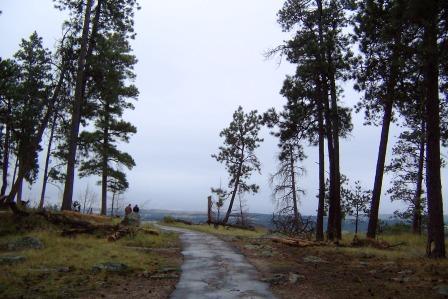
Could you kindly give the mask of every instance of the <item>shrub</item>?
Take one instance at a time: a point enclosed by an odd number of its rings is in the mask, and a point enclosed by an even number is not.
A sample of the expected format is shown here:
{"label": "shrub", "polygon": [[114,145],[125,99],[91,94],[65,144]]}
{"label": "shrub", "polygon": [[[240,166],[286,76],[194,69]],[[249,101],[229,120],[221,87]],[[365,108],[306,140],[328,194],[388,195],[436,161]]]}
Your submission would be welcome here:
{"label": "shrub", "polygon": [[176,222],[174,218],[171,216],[164,216],[163,221],[163,222],[168,223],[172,223]]}

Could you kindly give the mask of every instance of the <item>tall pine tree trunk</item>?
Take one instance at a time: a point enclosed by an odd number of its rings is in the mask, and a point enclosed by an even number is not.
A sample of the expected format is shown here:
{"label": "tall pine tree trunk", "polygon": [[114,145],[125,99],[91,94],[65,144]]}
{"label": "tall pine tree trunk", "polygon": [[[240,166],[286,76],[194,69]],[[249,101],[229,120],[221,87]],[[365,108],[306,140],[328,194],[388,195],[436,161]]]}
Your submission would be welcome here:
{"label": "tall pine tree trunk", "polygon": [[327,226],[327,238],[333,241],[336,235],[335,226],[335,206],[334,202],[335,198],[335,193],[334,195],[336,181],[335,172],[335,156],[333,144],[333,136],[332,131],[333,131],[330,113],[330,108],[328,99],[327,95],[324,99],[324,110],[326,130],[327,142],[329,161],[330,174],[329,177],[330,181],[329,192],[329,206]]}
{"label": "tall pine tree trunk", "polygon": [[240,164],[237,176],[235,182],[234,189],[233,189],[231,198],[228,209],[222,223],[225,224],[227,223],[232,211],[235,198],[238,191],[240,176],[241,176],[242,162],[240,162]]}
{"label": "tall pine tree trunk", "polygon": [[239,162],[239,165],[237,175],[235,181],[234,187],[228,209],[222,223],[225,224],[227,223],[232,211],[233,205],[236,195],[238,191],[239,183],[241,175],[244,158],[244,151],[245,147],[243,143],[241,151],[241,158]]}
{"label": "tall pine tree trunk", "polygon": [[375,177],[370,210],[367,233],[367,237],[373,239],[376,237],[378,222],[380,200],[381,198],[382,186],[387,148],[390,126],[392,119],[392,113],[394,101],[396,83],[398,75],[399,67],[398,63],[399,55],[398,47],[400,39],[400,29],[397,27],[397,33],[394,38],[394,46],[391,61],[391,67],[386,89],[386,94],[384,100],[384,111],[382,123],[382,127],[379,147],[376,168]]}
{"label": "tall pine tree trunk", "polygon": [[112,195],[111,208],[111,216],[114,217],[114,207],[115,197],[115,193],[114,191]]}
{"label": "tall pine tree trunk", "polygon": [[423,60],[424,68],[424,82],[426,101],[426,134],[427,146],[426,153],[427,169],[426,174],[428,205],[428,211],[429,221],[428,225],[427,256],[435,258],[440,258],[445,257],[444,222],[443,215],[443,203],[441,189],[441,178],[440,141],[439,88],[438,79],[439,75],[438,46],[437,42],[438,34],[437,22],[438,18],[438,9],[439,1],[427,1],[427,17],[424,21],[424,38],[423,36],[424,56]]}
{"label": "tall pine tree trunk", "polygon": [[421,234],[422,218],[422,210],[421,201],[423,178],[424,167],[425,149],[425,118],[424,115],[422,119],[421,130],[419,152],[418,168],[416,189],[414,203],[413,219],[412,224],[412,229],[414,234]]}
{"label": "tall pine tree trunk", "polygon": [[367,238],[375,238],[377,230],[378,222],[378,217],[379,207],[384,169],[390,125],[392,117],[392,112],[393,102],[390,100],[385,103],[383,118],[382,123],[382,128],[377,160],[375,178],[371,204],[367,234]]}
{"label": "tall pine tree trunk", "polygon": [[25,160],[24,162],[25,157],[21,158],[19,158],[18,163],[18,175],[19,173],[17,180],[18,187],[17,194],[17,204],[20,208],[22,206],[23,194],[23,188],[24,176],[20,176],[21,173],[25,173]]}
{"label": "tall pine tree trunk", "polygon": [[325,135],[323,120],[323,116],[322,89],[319,85],[320,98],[318,101],[318,114],[319,146],[319,184],[318,207],[316,225],[316,241],[323,241],[324,237],[323,227],[324,225],[323,221],[324,215],[325,188],[325,164],[324,133]]}
{"label": "tall pine tree trunk", "polygon": [[335,198],[335,185],[337,179],[335,175],[335,158],[333,136],[333,132],[328,94],[329,89],[328,84],[329,75],[328,72],[328,66],[324,66],[329,63],[325,58],[326,55],[323,31],[323,7],[322,0],[317,0],[318,12],[319,19],[318,23],[319,45],[318,59],[321,66],[321,70],[322,94],[322,99],[324,110],[325,125],[327,141],[330,175],[329,174],[330,184],[329,192],[330,198],[330,203],[328,215],[327,232],[327,238],[330,240],[334,240],[336,234],[335,227],[335,206],[334,202]]}
{"label": "tall pine tree trunk", "polygon": [[109,158],[108,154],[109,142],[109,120],[108,113],[109,113],[107,104],[106,103],[105,112],[106,115],[104,120],[105,124],[103,133],[102,166],[102,194],[101,211],[101,215],[106,215],[107,213],[107,191],[108,169],[108,162]]}
{"label": "tall pine tree trunk", "polygon": [[12,180],[12,185],[11,183],[12,187],[16,182],[17,173],[18,169],[18,159],[16,156],[15,165],[14,163],[14,168]]}
{"label": "tall pine tree trunk", "polygon": [[79,55],[77,72],[72,116],[69,139],[69,148],[67,160],[67,165],[66,178],[63,197],[62,210],[71,210],[74,182],[75,167],[78,138],[81,116],[81,112],[83,104],[84,98],[83,99],[85,84],[85,71],[86,57],[88,49],[88,41],[90,22],[91,12],[93,0],[87,0],[84,16],[83,30],[82,31],[81,46]]}
{"label": "tall pine tree trunk", "polygon": [[8,117],[6,122],[5,139],[3,149],[3,153],[2,174],[2,186],[0,191],[0,195],[3,196],[6,194],[8,173],[9,165],[9,155],[11,147],[10,142],[11,133],[10,126],[10,122],[9,117],[11,113],[11,102],[12,101],[8,100]]}
{"label": "tall pine tree trunk", "polygon": [[295,171],[294,162],[294,158],[292,146],[291,145],[290,154],[290,162],[291,180],[291,184],[293,199],[294,219],[297,231],[299,230],[300,223],[299,218],[298,206],[297,201],[296,184]]}
{"label": "tall pine tree trunk", "polygon": [[341,211],[341,186],[340,188],[341,181],[340,177],[339,146],[339,121],[336,88],[335,76],[335,72],[333,64],[330,50],[328,54],[329,68],[331,106],[331,115],[333,140],[334,160],[334,165],[333,169],[334,173],[333,200],[329,203],[334,205],[334,217],[333,215],[335,237],[339,240],[342,236],[341,223],[342,218]]}
{"label": "tall pine tree trunk", "polygon": [[50,132],[49,140],[48,141],[47,152],[46,156],[45,163],[43,178],[41,194],[40,201],[38,207],[38,209],[42,209],[44,205],[46,190],[46,188],[48,180],[48,171],[51,153],[52,143],[54,137],[54,133],[56,125],[57,117],[57,113],[55,113],[51,127]]}

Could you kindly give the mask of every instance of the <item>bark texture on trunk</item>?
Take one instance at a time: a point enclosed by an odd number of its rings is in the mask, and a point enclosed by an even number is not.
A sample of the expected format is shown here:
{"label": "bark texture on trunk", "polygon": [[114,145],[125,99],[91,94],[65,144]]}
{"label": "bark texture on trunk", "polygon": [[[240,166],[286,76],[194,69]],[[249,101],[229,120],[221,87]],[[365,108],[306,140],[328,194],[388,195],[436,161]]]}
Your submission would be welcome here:
{"label": "bark texture on trunk", "polygon": [[333,129],[334,124],[332,123],[331,110],[328,96],[329,92],[328,80],[330,79],[329,75],[328,64],[326,57],[327,46],[325,45],[323,31],[323,7],[322,0],[317,0],[319,18],[318,27],[319,40],[320,48],[318,54],[318,58],[322,67],[320,77],[321,75],[322,88],[323,98],[322,96],[323,103],[325,124],[329,161],[329,167],[330,173],[329,177],[330,181],[329,193],[330,201],[328,216],[327,231],[327,238],[332,241],[337,235],[335,218],[336,218],[337,209],[335,203],[335,187],[337,183],[334,146],[333,133],[334,127]]}
{"label": "bark texture on trunk", "polygon": [[[107,191],[108,169],[108,155],[109,133],[109,129],[108,125],[109,119],[107,116],[105,118],[105,126],[103,134],[103,147],[102,168],[102,194],[101,211],[101,215],[106,215],[107,213]],[[107,115],[108,111],[108,109],[106,106],[106,115]]]}
{"label": "bark texture on trunk", "polygon": [[391,61],[391,67],[387,84],[384,102],[384,111],[382,123],[382,128],[378,153],[374,185],[372,193],[372,198],[367,233],[367,238],[375,238],[377,232],[379,208],[381,196],[384,170],[390,126],[392,119],[392,112],[394,103],[395,91],[399,68],[398,62],[399,56],[398,46],[400,39],[400,29],[397,27],[397,33],[394,39],[394,46]]}
{"label": "bark texture on trunk", "polygon": [[296,229],[299,230],[300,223],[299,220],[299,216],[297,200],[296,187],[296,183],[294,161],[293,151],[291,147],[290,156],[290,163],[291,179],[291,183],[293,199],[294,218],[295,220]]}
{"label": "bark texture on trunk", "polygon": [[338,241],[342,237],[341,222],[342,218],[341,213],[341,201],[340,186],[341,182],[340,175],[339,150],[339,121],[336,88],[335,76],[335,72],[332,61],[331,55],[331,51],[329,51],[328,56],[330,74],[330,86],[331,108],[331,114],[333,141],[333,147],[334,155],[333,153],[334,164],[333,169],[334,173],[333,200],[329,203],[334,205],[334,214],[333,218],[334,224],[334,230],[335,236]]}
{"label": "bark texture on trunk", "polygon": [[426,128],[426,136],[427,146],[426,153],[427,169],[426,174],[427,180],[428,213],[429,219],[428,227],[427,256],[435,258],[445,258],[445,253],[444,225],[443,212],[443,204],[441,188],[441,174],[440,169],[441,165],[440,154],[440,133],[439,88],[438,79],[439,75],[438,46],[437,42],[438,32],[437,24],[438,16],[438,1],[428,1],[428,17],[424,22],[424,84],[425,88],[427,121]]}
{"label": "bark texture on trunk", "polygon": [[418,167],[416,189],[414,203],[413,219],[412,224],[412,229],[414,234],[421,234],[422,218],[421,196],[422,194],[424,166],[425,150],[425,126],[426,128],[424,116],[422,120],[420,141],[419,152],[419,162]]}
{"label": "bark texture on trunk", "polygon": [[323,224],[324,212],[325,190],[325,152],[324,135],[325,133],[323,121],[323,103],[321,85],[320,88],[320,98],[318,102],[318,118],[319,140],[319,186],[318,207],[316,225],[316,241],[324,241],[324,233],[323,229],[324,223]]}
{"label": "bark texture on trunk", "polygon": [[61,210],[71,210],[72,206],[72,201],[74,182],[76,155],[82,108],[84,100],[85,76],[85,67],[88,48],[88,42],[91,14],[93,0],[87,0],[84,17],[83,29],[82,33],[80,54],[78,62],[73,109],[71,122],[69,139],[66,178]]}
{"label": "bark texture on trunk", "polygon": [[57,114],[55,113],[51,127],[49,139],[47,148],[47,152],[45,162],[45,163],[42,186],[41,195],[39,204],[38,209],[42,209],[44,205],[46,190],[46,188],[48,180],[48,173],[49,165],[51,154],[52,142],[54,137],[54,133],[56,126],[57,118]]}
{"label": "bark texture on trunk", "polygon": [[232,211],[235,198],[238,191],[239,184],[242,168],[243,163],[243,159],[241,159],[240,162],[236,179],[235,178],[235,183],[228,209],[222,223],[225,224],[227,223]]}
{"label": "bark texture on trunk", "polygon": [[[6,194],[6,191],[8,183],[7,181],[9,166],[9,162],[10,144],[11,126],[9,116],[6,122],[6,124],[3,151],[3,155],[2,176],[2,186],[0,191],[0,195],[3,196]],[[11,102],[12,101],[8,100],[8,115],[12,114],[11,113]]]}
{"label": "bark texture on trunk", "polygon": [[367,234],[367,238],[374,238],[376,237],[378,222],[378,216],[382,185],[384,170],[385,161],[387,149],[389,130],[392,117],[392,112],[393,102],[389,101],[385,103],[384,112],[382,123],[382,128],[379,147],[376,168],[375,178],[370,211],[369,218]]}

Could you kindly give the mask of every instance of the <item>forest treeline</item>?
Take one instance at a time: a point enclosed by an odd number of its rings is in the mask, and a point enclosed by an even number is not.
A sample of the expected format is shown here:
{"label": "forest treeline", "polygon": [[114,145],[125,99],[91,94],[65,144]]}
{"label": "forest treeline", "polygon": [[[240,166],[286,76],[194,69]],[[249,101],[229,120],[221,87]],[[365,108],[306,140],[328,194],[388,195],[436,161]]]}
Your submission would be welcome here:
{"label": "forest treeline", "polygon": [[[413,233],[422,233],[422,227],[427,227],[427,255],[434,258],[445,257],[445,249],[441,170],[445,163],[441,151],[441,146],[448,146],[448,1],[390,0],[383,1],[319,0],[313,1],[286,0],[277,15],[282,30],[289,33],[291,38],[268,52],[267,56],[279,55],[297,67],[295,73],[287,76],[280,93],[287,99],[282,111],[270,110],[261,114],[256,111],[245,113],[241,107],[234,113],[232,123],[219,134],[225,141],[214,158],[225,166],[229,174],[228,189],[213,188],[221,208],[225,199],[229,199],[229,207],[221,223],[227,223],[236,197],[248,192],[258,192],[258,186],[248,182],[252,173],[260,170],[260,164],[254,152],[263,140],[258,136],[261,126],[267,125],[279,139],[278,171],[272,175],[271,179],[280,217],[291,220],[295,230],[300,231],[304,224],[299,212],[298,203],[301,192],[299,178],[303,170],[301,163],[306,157],[304,151],[304,145],[317,146],[319,155],[319,191],[317,195],[317,216],[315,235],[317,240],[339,241],[342,237],[341,220],[348,214],[355,216],[357,224],[361,214],[366,214],[368,221],[367,238],[376,238],[379,226],[378,213],[382,194],[387,193],[392,200],[402,200],[408,208],[397,216],[411,221]],[[371,190],[364,190],[358,180],[351,186],[348,178],[341,173],[340,152],[340,139],[348,136],[353,128],[351,117],[353,110],[365,114],[365,125],[381,127],[375,175]],[[359,100],[355,107],[345,107],[341,99],[347,81],[353,84],[353,88],[359,92]],[[387,149],[390,127],[394,123],[402,129],[397,141],[393,146],[390,162],[386,164]],[[389,190],[383,190],[383,177],[385,172],[393,174]],[[324,215],[328,215],[328,225],[324,229]]]}
{"label": "forest treeline", "polygon": [[[35,32],[28,38],[22,39],[17,52],[10,58],[0,60],[0,133],[1,147],[0,160],[2,175],[0,198],[3,204],[9,205],[15,213],[24,214],[22,190],[25,182],[34,185],[38,176],[42,176],[41,194],[38,207],[43,208],[45,203],[47,184],[64,184],[62,210],[73,210],[73,196],[75,172],[81,177],[93,175],[100,177],[101,191],[101,215],[107,212],[108,192],[113,198],[127,189],[129,184],[123,169],[135,166],[133,158],[118,148],[118,142],[128,142],[132,134],[136,133],[136,127],[122,118],[125,110],[134,108],[132,103],[138,96],[138,89],[131,83],[135,77],[133,68],[137,61],[129,43],[134,37],[134,11],[139,8],[137,0],[54,0],[54,6],[68,17],[62,25],[63,33],[52,52],[44,47],[42,38]],[[42,151],[44,165],[39,165],[39,156]]]}

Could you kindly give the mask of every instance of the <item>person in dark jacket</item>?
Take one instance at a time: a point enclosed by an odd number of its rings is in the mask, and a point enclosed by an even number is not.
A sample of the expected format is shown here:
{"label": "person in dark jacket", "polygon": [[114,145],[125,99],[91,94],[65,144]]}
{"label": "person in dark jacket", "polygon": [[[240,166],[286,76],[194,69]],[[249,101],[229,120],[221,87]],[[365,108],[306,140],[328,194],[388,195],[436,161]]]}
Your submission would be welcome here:
{"label": "person in dark jacket", "polygon": [[139,209],[138,205],[135,205],[133,209],[134,214],[135,213],[139,213]]}

